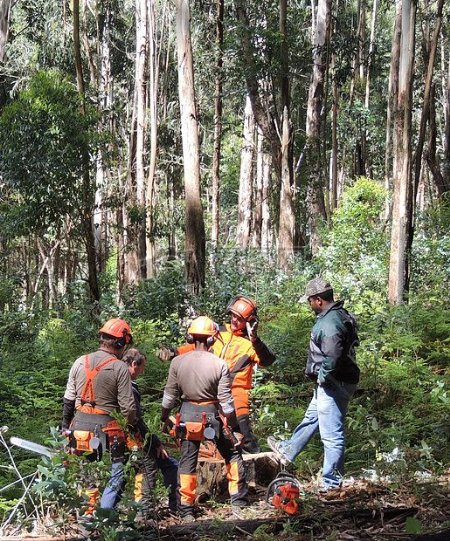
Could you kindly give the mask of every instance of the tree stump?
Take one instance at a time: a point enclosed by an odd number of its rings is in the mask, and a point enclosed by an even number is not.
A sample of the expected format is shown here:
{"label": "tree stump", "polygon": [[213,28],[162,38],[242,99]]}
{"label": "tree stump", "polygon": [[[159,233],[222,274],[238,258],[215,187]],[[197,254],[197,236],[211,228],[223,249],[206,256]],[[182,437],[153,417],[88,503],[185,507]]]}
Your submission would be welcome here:
{"label": "tree stump", "polygon": [[[197,467],[197,495],[198,501],[203,501],[212,496],[220,498],[222,496],[228,498],[228,484],[226,476],[226,470],[224,461],[214,444],[206,442],[206,445],[202,445]],[[243,454],[244,465],[246,470],[246,477],[249,487],[255,488],[258,486],[267,487],[276,476],[279,471],[279,465],[274,461],[272,452],[264,452],[255,454]]]}

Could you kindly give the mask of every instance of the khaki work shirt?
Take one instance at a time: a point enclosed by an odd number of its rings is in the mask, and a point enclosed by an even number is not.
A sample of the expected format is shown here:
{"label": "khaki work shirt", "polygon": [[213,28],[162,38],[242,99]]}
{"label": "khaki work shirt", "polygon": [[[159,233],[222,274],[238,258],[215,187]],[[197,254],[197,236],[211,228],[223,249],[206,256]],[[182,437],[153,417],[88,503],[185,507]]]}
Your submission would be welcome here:
{"label": "khaki work shirt", "polygon": [[[118,359],[103,367],[93,381],[95,407],[100,409],[109,414],[115,411],[122,413],[130,425],[134,425],[137,418],[135,401],[132,390],[131,378],[126,364]],[[69,400],[75,400],[75,407],[78,409],[81,405],[81,396],[86,380],[86,373],[84,365],[86,355],[84,355],[75,361],[70,371],[64,397]],[[112,354],[102,350],[97,351],[89,354],[90,366],[92,368],[108,358],[115,357]]]}
{"label": "khaki work shirt", "polygon": [[188,401],[198,402],[207,401],[218,401],[225,414],[233,413],[234,409],[234,403],[231,393],[231,384],[229,371],[225,362],[212,353],[194,350],[194,351],[176,357],[172,360],[161,406],[169,410],[174,407],[177,398]]}

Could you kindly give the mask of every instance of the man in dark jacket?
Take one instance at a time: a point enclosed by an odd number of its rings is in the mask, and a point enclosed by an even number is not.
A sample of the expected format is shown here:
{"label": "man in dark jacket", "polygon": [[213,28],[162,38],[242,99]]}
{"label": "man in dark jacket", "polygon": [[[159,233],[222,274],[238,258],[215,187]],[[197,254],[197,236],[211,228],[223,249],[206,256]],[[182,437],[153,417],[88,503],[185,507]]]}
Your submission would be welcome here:
{"label": "man in dark jacket", "polygon": [[317,320],[312,330],[305,375],[315,382],[313,397],[305,413],[304,418],[294,431],[290,439],[278,442],[272,435],[267,440],[278,459],[284,464],[292,462],[318,430],[324,447],[324,458],[322,474],[323,489],[335,488],[341,486],[344,469],[345,437],[344,430],[345,418],[349,402],[355,392],[359,378],[359,369],[355,361],[355,348],[358,344],[356,322],[353,316],[343,308],[343,301],[335,302],[331,285],[321,278],[315,278],[307,284],[305,294],[299,301],[307,301],[317,316]]}

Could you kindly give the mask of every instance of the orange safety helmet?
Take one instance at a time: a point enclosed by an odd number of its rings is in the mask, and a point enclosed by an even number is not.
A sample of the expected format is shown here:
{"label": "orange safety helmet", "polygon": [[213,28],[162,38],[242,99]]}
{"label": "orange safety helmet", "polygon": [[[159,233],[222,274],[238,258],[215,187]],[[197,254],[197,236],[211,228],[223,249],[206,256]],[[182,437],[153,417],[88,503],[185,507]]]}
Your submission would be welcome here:
{"label": "orange safety helmet", "polygon": [[132,344],[132,337],[130,325],[124,320],[119,318],[114,318],[109,320],[99,329],[99,333],[108,334],[106,335],[112,336],[118,339],[122,339],[123,345],[118,344],[120,348],[127,344]]}
{"label": "orange safety helmet", "polygon": [[240,316],[246,321],[250,320],[257,317],[257,310],[256,303],[251,299],[247,297],[243,296],[237,296],[230,302],[227,308],[227,313],[231,312],[236,315]]}
{"label": "orange safety helmet", "polygon": [[193,320],[188,330],[188,334],[192,336],[214,336],[217,332],[217,328],[215,323],[211,319],[206,316],[201,316]]}

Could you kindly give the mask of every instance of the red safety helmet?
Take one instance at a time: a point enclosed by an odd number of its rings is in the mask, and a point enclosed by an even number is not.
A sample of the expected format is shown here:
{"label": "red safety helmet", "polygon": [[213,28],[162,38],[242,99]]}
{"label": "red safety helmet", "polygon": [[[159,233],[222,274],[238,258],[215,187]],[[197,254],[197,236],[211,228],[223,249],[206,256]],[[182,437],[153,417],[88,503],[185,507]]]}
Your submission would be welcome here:
{"label": "red safety helmet", "polygon": [[123,339],[123,346],[132,342],[132,337],[130,325],[124,320],[119,318],[114,318],[109,320],[99,329],[99,333],[107,334],[118,339]]}
{"label": "red safety helmet", "polygon": [[247,297],[243,296],[237,296],[230,302],[227,308],[227,312],[230,312],[234,314],[242,317],[245,321],[249,321],[257,316],[257,310],[256,303],[251,299]]}

